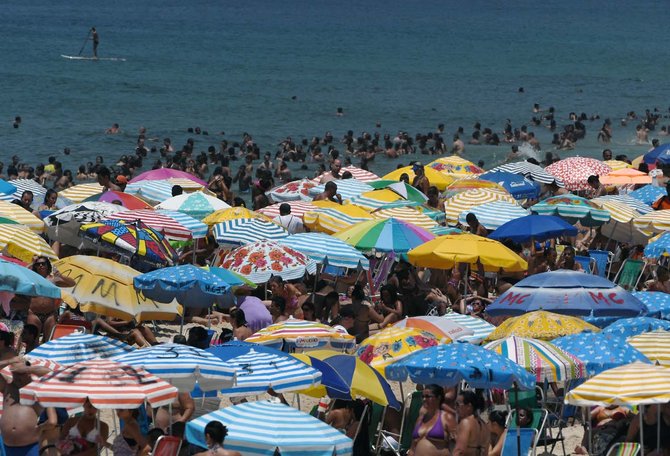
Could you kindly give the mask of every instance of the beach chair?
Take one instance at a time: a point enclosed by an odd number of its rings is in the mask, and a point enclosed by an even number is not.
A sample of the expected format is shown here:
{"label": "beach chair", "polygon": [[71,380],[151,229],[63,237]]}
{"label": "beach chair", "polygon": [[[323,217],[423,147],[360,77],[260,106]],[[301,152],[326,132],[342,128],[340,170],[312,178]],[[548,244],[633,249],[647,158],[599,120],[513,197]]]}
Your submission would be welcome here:
{"label": "beach chair", "polygon": [[182,444],[182,440],[177,437],[165,435],[159,437],[155,444],[153,450],[152,448],[151,456],[177,456],[179,453]]}
{"label": "beach chair", "polygon": [[521,408],[527,408],[534,409],[538,407],[542,397],[542,389],[537,385],[536,388],[531,390],[525,390],[511,389],[506,391],[507,399],[507,403],[510,409]]}
{"label": "beach chair", "polygon": [[596,265],[595,259],[594,259],[589,256],[574,255],[575,262],[579,263],[584,271],[590,274],[594,274],[595,269]]}
{"label": "beach chair", "polygon": [[[536,430],[534,445],[533,448],[537,447],[541,437],[544,437],[545,429],[547,421],[548,413],[547,409],[537,408],[532,408],[531,411],[533,415],[530,423],[527,428]],[[511,432],[515,432],[517,427],[517,412],[515,408],[508,416],[507,429],[508,427],[508,434]]]}
{"label": "beach chair", "polygon": [[626,259],[621,266],[614,280],[616,284],[629,291],[635,291],[647,265],[645,261]]}
{"label": "beach chair", "polygon": [[82,325],[74,325],[58,324],[54,326],[48,340],[54,340],[67,335],[72,334],[76,332],[82,333],[86,333],[86,327]]}
{"label": "beach chair", "polygon": [[380,452],[382,447],[398,456],[405,455],[410,448],[413,440],[412,435],[415,424],[418,418],[422,403],[422,391],[416,391],[409,394],[405,399],[403,405],[403,414],[401,424],[400,433],[396,434],[386,431],[380,430],[381,443],[376,450],[376,455]]}
{"label": "beach chair", "polygon": [[595,274],[605,278],[609,278],[614,255],[612,252],[604,250],[589,250],[589,256],[595,260],[596,265],[596,269]]}
{"label": "beach chair", "polygon": [[537,430],[530,428],[520,428],[517,439],[517,429],[513,431],[509,430],[506,434],[501,456],[530,456],[535,454],[535,445]]}
{"label": "beach chair", "polygon": [[639,443],[629,442],[621,442],[615,444],[611,447],[607,453],[607,456],[636,456],[640,451],[641,447]]}
{"label": "beach chair", "polygon": [[376,403],[372,403],[369,413],[370,413],[370,417],[368,425],[368,433],[371,453],[375,453],[381,439],[380,433],[382,433],[384,412],[384,407]]}

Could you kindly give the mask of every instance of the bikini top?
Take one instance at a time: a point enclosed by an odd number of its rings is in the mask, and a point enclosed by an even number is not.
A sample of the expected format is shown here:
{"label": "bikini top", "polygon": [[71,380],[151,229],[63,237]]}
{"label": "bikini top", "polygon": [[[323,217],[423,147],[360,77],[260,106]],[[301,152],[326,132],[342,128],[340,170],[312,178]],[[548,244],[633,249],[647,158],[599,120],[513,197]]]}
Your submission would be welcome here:
{"label": "bikini top", "polygon": [[429,439],[440,440],[445,440],[446,438],[444,428],[442,421],[442,413],[438,410],[438,418],[433,425],[429,431],[425,435],[421,436],[419,433],[420,428],[425,423],[419,422],[415,427],[412,436],[415,440],[424,437]]}

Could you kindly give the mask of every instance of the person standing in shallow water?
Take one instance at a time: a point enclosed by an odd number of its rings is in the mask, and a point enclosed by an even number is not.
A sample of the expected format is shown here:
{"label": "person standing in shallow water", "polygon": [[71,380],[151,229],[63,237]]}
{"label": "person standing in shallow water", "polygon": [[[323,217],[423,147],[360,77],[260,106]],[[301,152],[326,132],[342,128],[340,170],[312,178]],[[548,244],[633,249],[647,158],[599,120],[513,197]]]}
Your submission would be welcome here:
{"label": "person standing in shallow water", "polygon": [[91,35],[91,38],[93,42],[93,54],[94,58],[98,58],[97,51],[97,50],[99,43],[99,36],[97,32],[95,27],[92,27],[90,31]]}

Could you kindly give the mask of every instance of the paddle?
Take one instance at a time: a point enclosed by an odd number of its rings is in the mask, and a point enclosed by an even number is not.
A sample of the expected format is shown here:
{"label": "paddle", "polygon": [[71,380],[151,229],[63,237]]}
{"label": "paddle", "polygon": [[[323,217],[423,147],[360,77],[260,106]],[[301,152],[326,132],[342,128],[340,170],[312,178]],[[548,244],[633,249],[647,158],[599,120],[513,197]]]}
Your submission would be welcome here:
{"label": "paddle", "polygon": [[80,56],[82,53],[89,39],[89,38],[91,31],[89,30],[87,34],[84,42],[78,54]]}

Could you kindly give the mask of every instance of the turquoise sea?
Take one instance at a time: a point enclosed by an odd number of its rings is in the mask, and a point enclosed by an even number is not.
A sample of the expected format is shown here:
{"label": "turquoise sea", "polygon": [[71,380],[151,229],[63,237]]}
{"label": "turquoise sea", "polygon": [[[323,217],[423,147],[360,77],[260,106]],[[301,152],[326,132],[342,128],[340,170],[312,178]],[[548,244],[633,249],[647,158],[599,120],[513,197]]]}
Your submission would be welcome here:
{"label": "turquoise sea", "polygon": [[[516,127],[529,122],[533,103],[556,108],[559,126],[567,123],[569,111],[601,115],[601,120],[587,123],[587,137],[571,154],[598,156],[603,147],[596,142],[596,134],[606,116],[614,120],[613,152],[637,156],[649,148],[632,144],[635,123],[620,128],[619,121],[629,111],[656,107],[667,115],[670,104],[670,66],[664,34],[670,13],[666,1],[641,0],[636,2],[567,0],[541,2],[526,0],[415,1],[377,0],[355,1],[296,0],[287,2],[204,0],[189,2],[170,0],[120,1],[110,2],[33,0],[26,2],[3,1],[0,8],[2,60],[0,67],[0,159],[6,163],[14,153],[33,164],[70,147],[72,156],[59,158],[68,168],[103,154],[106,164],[133,150],[138,127],[146,126],[151,137],[171,137],[177,147],[186,141],[188,127],[199,126],[211,135],[196,137],[196,151],[218,144],[223,136],[236,142],[244,131],[251,133],[264,151],[271,150],[288,134],[295,140],[332,131],[337,138],[347,132],[429,132],[444,122],[447,142],[460,125],[468,137],[476,120],[500,132],[508,117]],[[97,27],[100,37],[99,56],[127,58],[127,62],[73,61],[61,58],[61,54],[77,55],[91,26]],[[510,145],[466,147],[466,157],[485,160],[488,168],[504,158]],[[551,149],[549,131],[540,127],[535,130],[545,151]],[[378,158],[372,168],[380,173],[395,167],[396,163]],[[103,131],[117,121],[124,134],[107,137]],[[17,114],[24,120],[19,130],[10,125]],[[338,106],[344,108],[344,117],[334,116]],[[89,41],[82,54],[92,53]]]}

